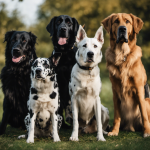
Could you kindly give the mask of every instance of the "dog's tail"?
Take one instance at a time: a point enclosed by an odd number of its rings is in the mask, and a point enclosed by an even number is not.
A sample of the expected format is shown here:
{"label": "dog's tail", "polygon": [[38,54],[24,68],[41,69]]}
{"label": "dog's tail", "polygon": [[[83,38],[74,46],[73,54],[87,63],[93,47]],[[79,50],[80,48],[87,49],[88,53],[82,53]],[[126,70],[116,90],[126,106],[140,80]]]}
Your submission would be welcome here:
{"label": "dog's tail", "polygon": [[148,83],[146,83],[145,87],[144,85],[145,93],[145,98],[150,98],[150,92]]}

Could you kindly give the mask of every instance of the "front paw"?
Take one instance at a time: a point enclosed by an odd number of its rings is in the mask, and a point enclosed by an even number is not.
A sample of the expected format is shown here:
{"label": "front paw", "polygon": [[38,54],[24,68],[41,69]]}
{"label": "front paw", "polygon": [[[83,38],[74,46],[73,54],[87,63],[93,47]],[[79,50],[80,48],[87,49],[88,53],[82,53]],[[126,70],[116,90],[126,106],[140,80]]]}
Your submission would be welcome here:
{"label": "front paw", "polygon": [[97,135],[97,141],[106,141],[104,137],[102,136],[104,135],[99,136],[101,135]]}
{"label": "front paw", "polygon": [[108,136],[118,136],[118,132],[114,131],[110,132],[109,131]]}
{"label": "front paw", "polygon": [[61,141],[58,135],[56,136],[54,136],[53,140],[54,142],[58,142]]}
{"label": "front paw", "polygon": [[144,139],[145,137],[149,137],[150,135],[150,130],[145,130],[143,135]]}
{"label": "front paw", "polygon": [[34,143],[34,138],[31,138],[29,137],[26,142],[29,143]]}
{"label": "front paw", "polygon": [[72,141],[79,141],[78,136],[71,136],[69,140]]}

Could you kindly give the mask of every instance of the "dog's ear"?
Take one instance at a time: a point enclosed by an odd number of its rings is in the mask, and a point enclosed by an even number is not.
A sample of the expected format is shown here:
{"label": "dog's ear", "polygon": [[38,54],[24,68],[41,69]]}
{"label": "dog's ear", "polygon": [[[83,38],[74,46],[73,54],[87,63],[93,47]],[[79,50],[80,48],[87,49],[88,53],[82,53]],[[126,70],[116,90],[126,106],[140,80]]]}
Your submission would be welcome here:
{"label": "dog's ear", "polygon": [[7,41],[8,42],[13,34],[13,33],[17,31],[9,31],[7,32],[6,33],[4,38],[4,42]]}
{"label": "dog's ear", "polygon": [[37,36],[36,36],[31,32],[29,32],[29,33],[31,40],[31,41],[33,45],[33,47],[36,43]]}
{"label": "dog's ear", "polygon": [[82,26],[80,25],[77,33],[76,40],[77,43],[81,41],[86,37],[87,37],[86,33]]}
{"label": "dog's ear", "polygon": [[137,17],[132,14],[129,15],[132,17],[133,23],[133,27],[136,34],[137,32],[137,35],[142,28],[144,23],[143,22],[140,18]]}
{"label": "dog's ear", "polygon": [[106,18],[101,22],[108,33],[110,33],[112,24],[112,19],[115,14],[114,13],[112,14]]}
{"label": "dog's ear", "polygon": [[31,59],[30,58],[29,63],[31,67],[33,63],[34,63],[35,59]]}
{"label": "dog's ear", "polygon": [[72,18],[73,24],[73,26],[74,36],[78,35],[77,34],[77,30],[78,32],[79,26],[78,21],[74,18]]}
{"label": "dog's ear", "polygon": [[94,38],[95,38],[100,42],[103,44],[104,42],[103,31],[103,27],[101,25],[98,30],[97,30]]}
{"label": "dog's ear", "polygon": [[57,18],[58,17],[53,17],[50,22],[47,26],[46,28],[47,30],[50,34],[50,36],[53,36],[55,28],[55,21]]}
{"label": "dog's ear", "polygon": [[58,64],[62,54],[60,53],[56,53],[52,54],[52,55],[49,59],[51,64],[52,64],[53,67],[56,67]]}

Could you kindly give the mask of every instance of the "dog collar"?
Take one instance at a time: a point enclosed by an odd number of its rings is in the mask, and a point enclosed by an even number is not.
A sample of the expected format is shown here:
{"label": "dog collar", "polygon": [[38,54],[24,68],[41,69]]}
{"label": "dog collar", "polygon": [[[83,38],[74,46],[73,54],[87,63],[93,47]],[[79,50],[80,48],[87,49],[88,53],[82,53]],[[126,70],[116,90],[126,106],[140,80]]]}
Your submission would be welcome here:
{"label": "dog collar", "polygon": [[90,71],[95,67],[90,67],[80,66],[78,62],[77,63],[79,67],[80,68],[84,70],[90,70]]}

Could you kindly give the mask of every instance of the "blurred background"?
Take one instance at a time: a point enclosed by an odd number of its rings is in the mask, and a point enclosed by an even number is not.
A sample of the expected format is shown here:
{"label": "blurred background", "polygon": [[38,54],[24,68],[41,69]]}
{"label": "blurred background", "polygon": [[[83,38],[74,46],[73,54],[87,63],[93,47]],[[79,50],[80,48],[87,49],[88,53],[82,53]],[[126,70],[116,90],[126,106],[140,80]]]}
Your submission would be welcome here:
{"label": "blurred background", "polygon": [[[54,16],[58,16],[63,14],[71,16],[76,18],[81,25],[85,24],[85,29],[89,37],[93,37],[96,31],[99,27],[101,25],[101,21],[106,17],[113,13],[120,13],[124,12],[127,13],[131,13],[139,17],[144,21],[144,25],[142,29],[137,37],[137,45],[142,46],[143,54],[142,61],[146,70],[148,78],[148,82],[150,85],[150,0],[90,0],[0,0],[0,71],[5,64],[5,55],[4,57],[5,47],[6,43],[3,43],[4,39],[4,36],[7,31],[14,30],[20,30],[30,31],[34,33],[38,38],[37,42],[36,47],[37,56],[42,57],[50,57],[53,47],[49,34],[46,30],[47,25]],[[113,106],[111,84],[109,78],[109,74],[106,68],[105,53],[106,48],[109,46],[109,35],[104,30],[104,44],[102,50],[103,55],[103,59],[99,66],[101,70],[100,74],[102,82],[102,91],[100,95],[102,103],[109,108],[110,111],[111,123],[113,119]],[[2,112],[3,94],[0,88],[0,121],[2,116]]]}

